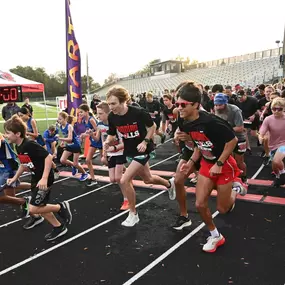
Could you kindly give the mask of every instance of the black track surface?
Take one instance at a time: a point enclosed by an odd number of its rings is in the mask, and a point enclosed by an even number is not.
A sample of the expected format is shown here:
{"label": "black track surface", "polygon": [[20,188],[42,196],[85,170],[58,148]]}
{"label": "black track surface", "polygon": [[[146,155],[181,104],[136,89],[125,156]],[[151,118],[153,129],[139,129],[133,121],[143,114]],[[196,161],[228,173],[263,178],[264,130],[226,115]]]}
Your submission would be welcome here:
{"label": "black track surface", "polygon": [[[22,230],[23,220],[0,229],[1,244],[0,253],[0,272],[32,256],[53,248],[65,241],[69,242],[34,260],[28,262],[0,276],[0,285],[52,285],[62,284],[66,285],[123,284],[183,238],[203,222],[195,209],[195,197],[192,193],[187,195],[189,214],[193,223],[191,227],[180,232],[173,231],[170,226],[174,223],[178,212],[177,202],[168,200],[168,194],[159,190],[141,188],[137,187],[137,204],[159,193],[157,197],[142,205],[138,209],[140,223],[133,228],[123,228],[120,223],[127,217],[126,213],[84,235],[71,241],[69,239],[121,213],[119,209],[122,201],[122,196],[117,185],[106,186],[106,183],[100,183],[91,189],[85,187],[72,177],[53,186],[52,201],[68,200],[103,186],[104,188],[70,202],[74,218],[67,235],[51,243],[44,242],[44,235],[50,231],[50,226],[45,223],[29,231]],[[220,285],[225,284],[258,285],[285,285],[284,268],[285,260],[284,251],[285,245],[284,206],[265,204],[261,202],[254,203],[245,201],[237,201],[235,211],[228,215],[218,215],[215,219],[216,226],[226,238],[226,244],[213,254],[204,254],[201,249],[209,233],[205,227],[165,259],[140,278],[133,284],[161,284],[178,285],[183,284]],[[276,188],[261,186],[249,186],[249,193],[261,195],[261,200],[267,196],[285,197],[284,188]],[[262,160],[259,156],[260,149],[255,148],[252,156],[247,156],[248,177],[252,176],[261,165]],[[169,142],[157,149],[157,157],[150,164],[158,163],[176,153],[176,148]],[[0,225],[15,220],[18,214],[12,206],[0,206]],[[175,157],[152,168],[157,170],[175,171],[176,165]],[[265,167],[256,179],[272,179],[270,175],[270,167]],[[215,198],[209,200],[210,209],[215,213]],[[108,174],[96,171],[97,175]],[[94,162],[99,163],[97,158]]]}

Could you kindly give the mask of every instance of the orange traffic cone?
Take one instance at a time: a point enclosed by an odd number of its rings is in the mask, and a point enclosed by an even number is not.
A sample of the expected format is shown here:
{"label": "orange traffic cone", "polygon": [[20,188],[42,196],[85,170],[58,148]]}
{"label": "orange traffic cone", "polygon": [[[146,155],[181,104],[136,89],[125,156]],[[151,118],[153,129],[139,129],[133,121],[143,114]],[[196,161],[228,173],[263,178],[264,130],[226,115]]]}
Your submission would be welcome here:
{"label": "orange traffic cone", "polygon": [[90,138],[88,135],[85,139],[84,148],[84,157],[86,158],[87,157],[90,146]]}

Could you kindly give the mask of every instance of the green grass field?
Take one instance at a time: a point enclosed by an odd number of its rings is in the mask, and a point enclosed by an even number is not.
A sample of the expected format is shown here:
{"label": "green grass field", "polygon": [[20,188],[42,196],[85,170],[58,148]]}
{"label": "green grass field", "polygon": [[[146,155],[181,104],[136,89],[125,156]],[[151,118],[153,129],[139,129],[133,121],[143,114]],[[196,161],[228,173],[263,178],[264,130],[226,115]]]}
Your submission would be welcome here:
{"label": "green grass field", "polygon": [[[50,125],[55,123],[56,122],[57,114],[57,108],[54,106],[47,106],[47,113],[48,123],[46,120],[46,112],[44,104],[41,102],[31,102],[31,104],[33,108],[34,114],[34,118],[37,122],[37,126],[40,133],[42,134],[47,128],[47,124]],[[3,132],[3,124],[4,124],[2,116],[1,117],[0,128],[0,132]],[[0,111],[2,111],[2,109],[3,105],[0,105]],[[23,105],[21,104],[17,104],[21,107]]]}

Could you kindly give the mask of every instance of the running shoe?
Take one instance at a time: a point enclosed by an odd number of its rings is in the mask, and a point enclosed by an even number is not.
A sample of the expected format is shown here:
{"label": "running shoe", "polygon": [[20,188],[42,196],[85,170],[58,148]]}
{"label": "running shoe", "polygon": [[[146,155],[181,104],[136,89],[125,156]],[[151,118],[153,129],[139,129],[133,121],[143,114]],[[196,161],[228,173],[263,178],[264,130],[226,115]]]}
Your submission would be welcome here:
{"label": "running shoe", "polygon": [[60,207],[60,211],[58,213],[59,215],[63,220],[65,224],[71,224],[72,220],[72,214],[70,208],[69,202],[65,201],[60,203],[59,202],[61,209]]}
{"label": "running shoe", "polygon": [[203,251],[210,253],[214,253],[218,247],[223,245],[225,242],[225,238],[224,238],[221,233],[218,237],[214,237],[210,236],[207,238],[207,242],[203,247]]}
{"label": "running shoe", "polygon": [[74,176],[78,173],[78,169],[76,167],[72,166],[72,175]]}
{"label": "running shoe", "polygon": [[68,230],[65,225],[61,225],[60,227],[54,227],[52,231],[50,232],[52,233],[47,234],[45,237],[46,241],[52,241],[67,233]]}
{"label": "running shoe", "polygon": [[95,179],[96,180],[88,179],[86,183],[87,188],[88,187],[91,187],[98,184],[97,180]]}
{"label": "running shoe", "polygon": [[21,217],[24,218],[28,216],[29,214],[29,206],[31,199],[31,198],[29,195],[28,197],[24,197],[25,202],[24,203],[24,204],[20,206],[21,212]]}
{"label": "running shoe", "polygon": [[186,227],[191,226],[192,222],[188,217],[183,216],[179,216],[177,220],[176,219],[176,223],[171,227],[176,230],[181,230]]}
{"label": "running shoe", "polygon": [[55,180],[59,179],[60,175],[60,173],[58,169],[56,167],[54,170],[54,178]]}
{"label": "running shoe", "polygon": [[80,178],[79,179],[80,182],[83,182],[87,180],[88,178],[88,173],[82,173]]}
{"label": "running shoe", "polygon": [[128,210],[129,208],[129,201],[128,200],[124,200],[120,209],[120,210],[125,211],[123,210]]}
{"label": "running shoe", "polygon": [[44,222],[44,218],[41,216],[36,216],[38,217],[32,216],[30,216],[30,217],[26,223],[23,227],[23,228],[27,230],[31,229],[40,224]]}
{"label": "running shoe", "polygon": [[190,182],[194,184],[196,184],[198,179],[198,176],[197,175],[191,179]]}
{"label": "running shoe", "polygon": [[138,223],[139,222],[139,218],[138,213],[136,214],[132,213],[134,212],[129,212],[129,214],[126,220],[121,223],[122,226],[128,227],[132,227]]}
{"label": "running shoe", "polygon": [[245,196],[247,193],[248,186],[247,184],[242,182],[240,178],[238,181],[234,181],[232,186],[232,190],[235,191],[242,196]]}
{"label": "running shoe", "polygon": [[172,177],[172,178],[168,180],[170,184],[170,187],[168,189],[169,199],[171,200],[175,200],[176,196],[176,190],[174,182],[174,177]]}

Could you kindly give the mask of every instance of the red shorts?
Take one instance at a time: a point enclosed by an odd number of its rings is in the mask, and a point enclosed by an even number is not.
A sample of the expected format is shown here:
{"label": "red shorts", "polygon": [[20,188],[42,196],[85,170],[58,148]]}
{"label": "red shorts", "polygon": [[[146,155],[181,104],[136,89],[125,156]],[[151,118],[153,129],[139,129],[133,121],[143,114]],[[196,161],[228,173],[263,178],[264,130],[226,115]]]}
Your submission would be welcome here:
{"label": "red shorts", "polygon": [[221,185],[226,184],[235,180],[235,178],[239,176],[240,175],[240,171],[237,165],[235,160],[231,155],[225,162],[222,168],[222,172],[219,174],[214,176],[210,176],[210,171],[211,167],[215,164],[206,161],[202,158],[201,162],[201,166],[199,172],[199,174],[211,179],[216,185]]}

